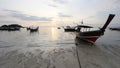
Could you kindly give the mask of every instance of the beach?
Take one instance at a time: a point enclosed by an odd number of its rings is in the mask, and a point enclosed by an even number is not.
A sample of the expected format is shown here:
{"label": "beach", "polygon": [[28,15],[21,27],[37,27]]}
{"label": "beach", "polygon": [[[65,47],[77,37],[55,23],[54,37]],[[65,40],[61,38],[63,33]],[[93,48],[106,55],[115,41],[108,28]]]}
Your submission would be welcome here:
{"label": "beach", "polygon": [[20,31],[12,32],[0,31],[0,68],[119,68],[120,66],[120,45],[119,41],[120,41],[119,37],[120,37],[119,33],[120,32],[107,30],[104,35],[105,36],[102,36],[96,41],[94,45],[91,44],[77,38],[76,39],[75,33],[67,32],[67,33],[65,32],[61,29],[58,30],[58,29],[54,27],[55,28],[40,28],[39,32],[34,33],[30,33],[24,29]]}

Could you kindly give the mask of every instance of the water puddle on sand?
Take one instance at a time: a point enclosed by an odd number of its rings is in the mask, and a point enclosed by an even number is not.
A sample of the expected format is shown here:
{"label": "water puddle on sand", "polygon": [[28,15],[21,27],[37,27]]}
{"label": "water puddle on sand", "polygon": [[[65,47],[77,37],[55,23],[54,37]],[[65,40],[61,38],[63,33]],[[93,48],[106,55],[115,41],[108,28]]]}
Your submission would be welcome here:
{"label": "water puddle on sand", "polygon": [[72,68],[76,67],[74,68],[79,68],[77,58],[76,60],[76,56],[75,47],[74,46],[72,47],[32,47],[20,49],[14,50],[10,50],[12,51],[7,52],[1,56],[0,57],[0,68],[9,68],[7,67],[12,68]]}

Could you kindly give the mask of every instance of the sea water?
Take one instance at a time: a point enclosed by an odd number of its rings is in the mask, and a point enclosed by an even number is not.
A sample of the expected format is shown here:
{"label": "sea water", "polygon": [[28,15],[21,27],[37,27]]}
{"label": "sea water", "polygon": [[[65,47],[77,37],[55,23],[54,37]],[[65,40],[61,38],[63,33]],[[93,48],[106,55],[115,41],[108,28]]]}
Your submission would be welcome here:
{"label": "sea water", "polygon": [[[73,32],[64,32],[64,30],[62,29],[57,29],[57,27],[40,27],[38,32],[32,32],[28,31],[24,28],[20,28],[22,29],[19,31],[0,31],[0,68],[40,68],[79,68],[78,59],[76,58],[78,58],[76,54],[76,34]],[[79,55],[81,62],[82,67],[91,68],[96,67],[94,68],[98,68],[99,67],[95,65],[99,65],[102,66],[106,65],[106,68],[109,67],[107,68],[113,67],[119,67],[119,64],[120,63],[115,60],[118,60],[120,49],[119,51],[120,43],[120,32],[118,31],[112,31],[107,29],[104,34],[104,35],[99,38],[95,43],[94,46],[90,47],[92,46],[88,44],[80,44],[82,43],[78,41],[80,47],[78,47],[79,51]],[[103,64],[101,63],[109,62],[111,63],[108,59],[112,59],[117,62],[112,62],[114,63],[109,65]],[[92,59],[94,60],[90,61],[88,61]],[[109,56],[109,58],[108,58],[107,56]],[[115,63],[116,63],[116,65],[114,64]],[[117,65],[117,63],[118,63],[118,66]],[[86,41],[85,43],[87,43]],[[107,59],[105,58],[107,57]],[[94,66],[93,64],[94,62]],[[105,60],[107,61],[104,61]],[[97,63],[99,64],[96,64]]]}

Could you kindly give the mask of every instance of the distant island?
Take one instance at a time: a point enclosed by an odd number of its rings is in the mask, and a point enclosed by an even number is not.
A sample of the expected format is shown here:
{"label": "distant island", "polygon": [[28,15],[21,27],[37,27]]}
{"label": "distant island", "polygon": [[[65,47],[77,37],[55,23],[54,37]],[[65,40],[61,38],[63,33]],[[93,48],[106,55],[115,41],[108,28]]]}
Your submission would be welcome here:
{"label": "distant island", "polygon": [[4,25],[0,26],[0,30],[3,31],[15,31],[19,30],[21,30],[19,29],[24,27],[18,24],[11,24],[9,25]]}

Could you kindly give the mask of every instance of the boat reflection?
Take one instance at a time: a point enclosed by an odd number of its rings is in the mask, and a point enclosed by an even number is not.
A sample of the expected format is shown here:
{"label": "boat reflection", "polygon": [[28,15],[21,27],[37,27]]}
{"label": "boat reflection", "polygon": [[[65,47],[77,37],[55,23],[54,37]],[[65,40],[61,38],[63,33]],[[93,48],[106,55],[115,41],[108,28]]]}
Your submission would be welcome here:
{"label": "boat reflection", "polygon": [[77,37],[75,37],[75,45],[78,46],[87,46],[94,45],[94,44],[85,40],[81,39]]}

